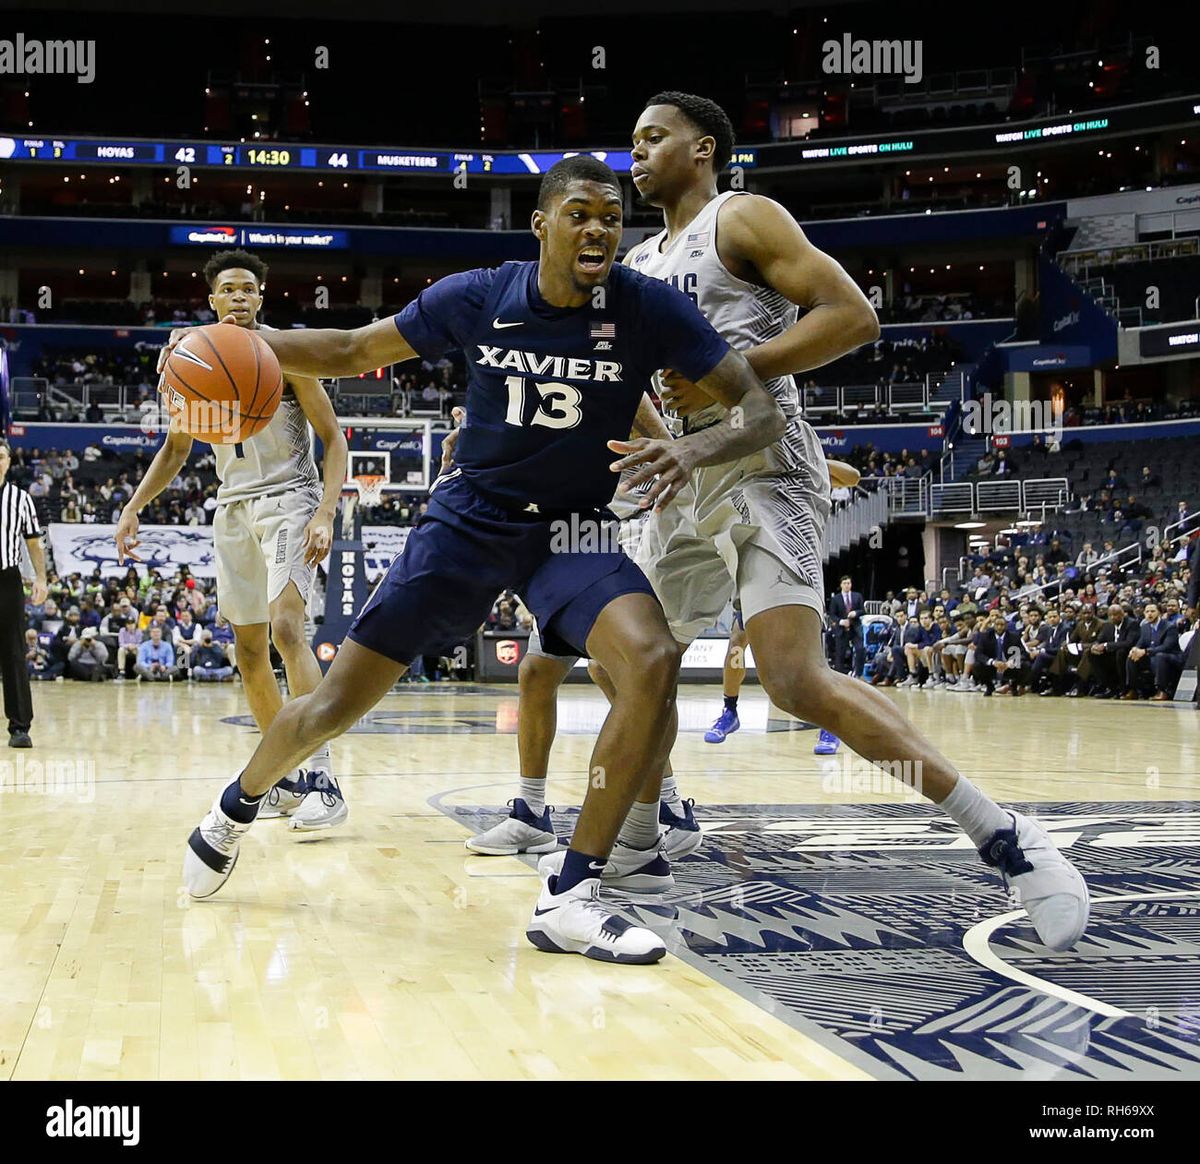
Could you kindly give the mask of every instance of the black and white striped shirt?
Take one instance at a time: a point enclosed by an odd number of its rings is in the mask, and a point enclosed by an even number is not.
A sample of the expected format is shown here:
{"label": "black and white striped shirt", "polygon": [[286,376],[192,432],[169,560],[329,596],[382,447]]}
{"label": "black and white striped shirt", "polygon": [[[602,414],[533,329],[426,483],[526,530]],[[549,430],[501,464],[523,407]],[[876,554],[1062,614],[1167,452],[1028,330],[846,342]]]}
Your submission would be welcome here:
{"label": "black and white striped shirt", "polygon": [[22,559],[22,540],[29,538],[40,537],[42,532],[33,500],[29,493],[6,480],[0,486],[0,569],[19,567]]}

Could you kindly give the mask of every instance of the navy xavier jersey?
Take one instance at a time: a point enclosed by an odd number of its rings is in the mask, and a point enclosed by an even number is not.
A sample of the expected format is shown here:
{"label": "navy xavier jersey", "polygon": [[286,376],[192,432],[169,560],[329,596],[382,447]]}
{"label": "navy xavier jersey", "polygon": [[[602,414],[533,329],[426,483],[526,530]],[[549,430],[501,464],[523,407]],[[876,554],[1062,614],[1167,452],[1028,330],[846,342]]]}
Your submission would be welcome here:
{"label": "navy xavier jersey", "polygon": [[670,367],[696,382],[711,372],[730,348],[684,294],[667,284],[615,264],[606,282],[605,307],[557,308],[546,303],[537,287],[538,262],[508,262],[495,269],[478,269],[446,277],[424,291],[394,318],[399,332],[420,357],[435,358],[453,347],[463,350],[468,366],[467,420],[455,451],[455,463],[464,478],[486,494],[523,510],[531,503],[543,510],[589,510],[603,508],[613,496],[615,478],[609,467],[615,457],[605,442],[628,439],[641,395],[650,389],[654,371]]}

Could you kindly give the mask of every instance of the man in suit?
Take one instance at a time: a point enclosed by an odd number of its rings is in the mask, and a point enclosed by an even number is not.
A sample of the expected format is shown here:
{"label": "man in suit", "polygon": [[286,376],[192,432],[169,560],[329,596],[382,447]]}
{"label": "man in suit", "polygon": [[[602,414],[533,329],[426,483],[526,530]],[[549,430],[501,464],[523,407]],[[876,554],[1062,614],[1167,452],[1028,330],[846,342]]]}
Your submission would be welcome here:
{"label": "man in suit", "polygon": [[1114,603],[1109,608],[1108,619],[1102,626],[1096,638],[1087,648],[1080,661],[1079,672],[1081,680],[1091,684],[1093,698],[1111,698],[1122,689],[1128,654],[1138,641],[1140,628],[1136,620],[1130,617],[1122,604]]}
{"label": "man in suit", "polygon": [[853,591],[851,576],[843,576],[840,580],[840,590],[829,599],[828,615],[833,628],[834,652],[834,669],[845,673],[847,652],[851,655],[850,669],[853,675],[861,676],[865,661],[865,646],[863,641],[861,620],[864,609],[862,593]]}
{"label": "man in suit", "polygon": [[1157,603],[1151,602],[1145,608],[1145,616],[1136,645],[1129,652],[1126,662],[1126,693],[1121,697],[1126,700],[1136,700],[1152,684],[1155,690],[1150,698],[1156,702],[1168,701],[1172,696],[1182,671],[1183,658],[1177,628],[1166,622]]}
{"label": "man in suit", "polygon": [[986,696],[992,696],[998,676],[1005,680],[1004,689],[1015,695],[1020,691],[1020,680],[1026,661],[1019,634],[1009,628],[1007,621],[1002,613],[994,611],[987,626],[980,633],[975,644],[974,665],[974,676],[976,683],[982,685]]}
{"label": "man in suit", "polygon": [[1044,677],[1047,686],[1039,692],[1044,696],[1057,696],[1062,694],[1062,689],[1053,672],[1049,671],[1057,658],[1059,652],[1067,643],[1070,625],[1063,620],[1058,607],[1051,607],[1046,614],[1045,623],[1038,628],[1039,640],[1036,651],[1031,651],[1032,662],[1031,671],[1031,689],[1037,693]]}

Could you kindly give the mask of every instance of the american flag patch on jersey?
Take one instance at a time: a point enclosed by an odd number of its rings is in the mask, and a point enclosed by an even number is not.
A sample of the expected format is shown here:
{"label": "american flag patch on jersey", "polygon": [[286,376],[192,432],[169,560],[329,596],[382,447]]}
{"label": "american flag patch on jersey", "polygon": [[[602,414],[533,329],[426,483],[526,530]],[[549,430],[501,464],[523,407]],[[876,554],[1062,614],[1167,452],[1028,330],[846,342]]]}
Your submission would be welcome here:
{"label": "american flag patch on jersey", "polygon": [[687,234],[686,243],[688,245],[702,246],[709,244],[710,234],[708,231]]}
{"label": "american flag patch on jersey", "polygon": [[615,339],[615,324],[612,322],[591,323],[590,330],[590,337],[594,339]]}

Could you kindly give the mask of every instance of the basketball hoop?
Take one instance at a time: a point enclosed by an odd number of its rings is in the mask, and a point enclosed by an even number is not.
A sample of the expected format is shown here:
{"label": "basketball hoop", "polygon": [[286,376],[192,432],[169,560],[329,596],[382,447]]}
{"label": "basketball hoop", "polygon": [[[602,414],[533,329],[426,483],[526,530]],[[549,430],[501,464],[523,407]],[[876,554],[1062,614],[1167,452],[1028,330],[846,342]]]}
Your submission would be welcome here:
{"label": "basketball hoop", "polygon": [[383,486],[387,479],[384,475],[360,474],[352,477],[358,492],[358,503],[365,508],[373,508],[382,503]]}

